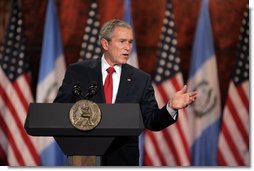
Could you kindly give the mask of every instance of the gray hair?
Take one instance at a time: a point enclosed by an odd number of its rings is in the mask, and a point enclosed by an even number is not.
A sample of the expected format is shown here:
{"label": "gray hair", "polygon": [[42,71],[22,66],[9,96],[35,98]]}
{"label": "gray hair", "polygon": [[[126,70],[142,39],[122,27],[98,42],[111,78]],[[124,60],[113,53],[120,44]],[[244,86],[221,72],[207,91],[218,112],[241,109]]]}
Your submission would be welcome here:
{"label": "gray hair", "polygon": [[121,20],[116,19],[112,19],[114,20],[111,20],[105,23],[102,27],[100,31],[99,37],[99,41],[103,40],[101,39],[107,39],[105,40],[110,41],[113,35],[114,29],[117,27],[122,27],[127,28],[131,30],[132,30],[132,27],[127,23]]}

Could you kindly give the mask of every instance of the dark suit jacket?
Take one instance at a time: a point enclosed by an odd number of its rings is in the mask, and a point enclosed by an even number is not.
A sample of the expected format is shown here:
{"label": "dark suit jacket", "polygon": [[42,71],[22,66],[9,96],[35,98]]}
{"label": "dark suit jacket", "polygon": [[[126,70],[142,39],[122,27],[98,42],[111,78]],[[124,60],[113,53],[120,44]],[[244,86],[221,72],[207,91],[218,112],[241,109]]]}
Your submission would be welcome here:
{"label": "dark suit jacket", "polygon": [[[122,65],[122,69],[118,92],[115,103],[139,103],[145,127],[148,129],[155,131],[161,130],[176,122],[167,111],[165,106],[161,109],[159,109],[155,98],[150,76],[146,73],[127,64]],[[62,85],[59,90],[58,94],[54,102],[73,103],[77,101],[76,97],[73,95],[72,90],[74,84],[78,83],[81,87],[83,92],[86,92],[92,81],[96,81],[98,84],[98,93],[93,97],[89,100],[99,103],[105,103],[105,99],[104,95],[101,68],[101,58],[94,60],[88,60],[70,65],[67,70]],[[116,139],[107,151],[106,155],[102,157],[102,165],[114,166],[119,165],[125,166],[138,165],[139,154],[138,145],[138,137],[117,137]]]}

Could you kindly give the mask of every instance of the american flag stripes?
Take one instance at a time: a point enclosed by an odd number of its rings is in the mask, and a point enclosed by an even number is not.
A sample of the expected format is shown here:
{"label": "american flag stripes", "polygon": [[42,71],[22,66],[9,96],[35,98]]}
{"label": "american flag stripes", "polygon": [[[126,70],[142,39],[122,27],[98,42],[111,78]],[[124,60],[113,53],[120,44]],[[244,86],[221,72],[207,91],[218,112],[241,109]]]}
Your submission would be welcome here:
{"label": "american flag stripes", "polygon": [[97,0],[93,0],[91,4],[88,18],[86,22],[87,25],[86,26],[84,30],[85,32],[83,37],[83,41],[81,45],[80,58],[79,60],[91,59],[93,58],[95,59],[102,56],[102,52],[99,41],[99,30],[100,26],[98,10],[98,4]]}
{"label": "american flag stripes", "polygon": [[37,151],[34,144],[34,140],[29,136],[27,134],[24,129],[24,122],[26,117],[29,104],[33,100],[30,83],[30,75],[27,57],[25,53],[26,49],[23,34],[23,29],[22,14],[17,2],[18,1],[13,1],[11,13],[7,32],[5,36],[5,40],[3,45],[0,49],[0,138],[0,160],[1,165],[20,166],[27,166],[38,165],[40,161]]}
{"label": "american flag stripes", "polygon": [[[189,149],[190,147],[190,141],[188,135],[188,119],[185,110],[179,110],[179,117],[177,122],[169,127],[163,130],[158,132],[154,132],[146,130],[144,137],[144,165],[149,166],[188,166],[191,162]],[[168,0],[164,18],[161,37],[161,41],[159,45],[159,53],[156,70],[153,81],[154,81],[155,96],[159,106],[160,107],[164,106],[175,92],[181,89],[183,85],[183,79],[182,74],[180,68],[180,62],[179,53],[176,45],[177,45],[176,35],[173,21],[174,17],[173,13],[171,0]]]}
{"label": "american flag stripes", "polygon": [[237,62],[229,88],[226,104],[224,110],[220,136],[219,136],[218,159],[219,165],[232,166],[250,166],[250,160],[249,137],[250,130],[249,103],[249,40],[249,10],[247,4],[247,8],[244,14],[244,19],[242,20],[243,26],[241,29],[241,35],[239,36],[240,42]]}

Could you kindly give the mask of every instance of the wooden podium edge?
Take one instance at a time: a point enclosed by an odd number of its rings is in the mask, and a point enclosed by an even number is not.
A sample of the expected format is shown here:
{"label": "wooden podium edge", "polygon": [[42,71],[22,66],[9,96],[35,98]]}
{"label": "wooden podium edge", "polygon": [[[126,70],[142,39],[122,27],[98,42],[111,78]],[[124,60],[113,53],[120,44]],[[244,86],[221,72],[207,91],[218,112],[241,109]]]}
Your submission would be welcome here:
{"label": "wooden podium edge", "polygon": [[71,166],[101,166],[101,161],[99,156],[68,156],[68,165]]}

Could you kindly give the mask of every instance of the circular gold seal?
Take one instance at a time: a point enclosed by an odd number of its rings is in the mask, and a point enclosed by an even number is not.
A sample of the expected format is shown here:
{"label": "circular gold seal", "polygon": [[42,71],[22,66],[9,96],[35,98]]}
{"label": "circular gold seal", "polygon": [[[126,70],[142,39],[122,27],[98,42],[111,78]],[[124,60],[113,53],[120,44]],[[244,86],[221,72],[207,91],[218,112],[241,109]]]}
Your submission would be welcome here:
{"label": "circular gold seal", "polygon": [[95,103],[91,101],[87,100],[79,100],[72,106],[69,113],[69,117],[72,125],[76,128],[80,130],[85,131],[91,130],[96,127],[99,123],[101,119],[101,112],[98,105]]}

